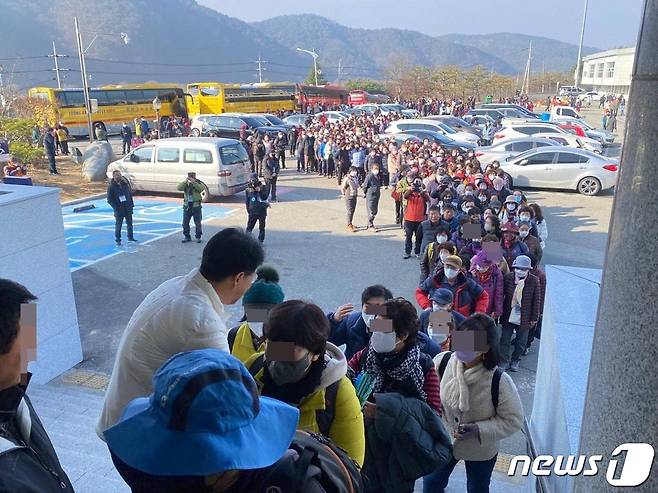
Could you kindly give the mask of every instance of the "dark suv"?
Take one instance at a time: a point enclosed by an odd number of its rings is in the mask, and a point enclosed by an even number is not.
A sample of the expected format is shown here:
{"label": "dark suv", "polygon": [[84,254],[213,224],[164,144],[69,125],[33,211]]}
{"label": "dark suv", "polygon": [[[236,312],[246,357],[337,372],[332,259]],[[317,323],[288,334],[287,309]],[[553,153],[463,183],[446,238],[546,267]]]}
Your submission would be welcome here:
{"label": "dark suv", "polygon": [[219,115],[200,115],[194,119],[191,132],[193,136],[206,136],[239,139],[240,135],[240,128],[246,124],[247,128],[247,133],[253,135],[257,132],[263,135],[267,133],[272,137],[276,136],[278,131],[287,132],[285,128],[269,125],[260,117],[243,114],[224,113]]}

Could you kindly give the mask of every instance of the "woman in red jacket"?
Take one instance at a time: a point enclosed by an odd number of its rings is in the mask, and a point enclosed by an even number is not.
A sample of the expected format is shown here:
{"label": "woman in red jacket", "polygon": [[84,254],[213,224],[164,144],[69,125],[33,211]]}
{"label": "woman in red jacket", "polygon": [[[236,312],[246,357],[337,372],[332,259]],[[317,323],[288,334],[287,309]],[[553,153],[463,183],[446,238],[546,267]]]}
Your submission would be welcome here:
{"label": "woman in red jacket", "polygon": [[[374,386],[363,411],[367,417],[373,415],[376,405],[373,394],[385,392],[396,392],[408,397],[414,397],[423,400],[438,413],[442,413],[439,392],[439,380],[430,356],[422,352],[417,342],[417,334],[420,328],[420,323],[415,307],[404,298],[395,298],[385,302],[386,316],[378,316],[370,323],[374,329],[368,346],[354,355],[348,363],[348,374],[355,376],[363,372],[371,375],[374,379]],[[377,330],[376,319],[392,322],[392,332],[384,332]]]}
{"label": "woman in red jacket", "polygon": [[421,178],[417,177],[417,175],[413,175],[413,179],[409,180],[412,185],[404,192],[403,197],[405,201],[404,214],[405,246],[405,253],[404,258],[407,259],[411,257],[412,243],[412,237],[415,236],[415,240],[414,253],[416,257],[420,257],[422,240],[420,233],[420,225],[426,218],[426,205],[430,199]]}

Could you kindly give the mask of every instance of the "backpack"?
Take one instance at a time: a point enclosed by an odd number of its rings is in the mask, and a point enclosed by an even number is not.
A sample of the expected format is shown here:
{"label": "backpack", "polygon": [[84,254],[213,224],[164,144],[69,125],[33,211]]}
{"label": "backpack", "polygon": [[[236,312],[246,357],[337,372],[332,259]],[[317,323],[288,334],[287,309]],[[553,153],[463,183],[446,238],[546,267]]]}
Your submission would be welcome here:
{"label": "backpack", "polygon": [[[499,400],[499,391],[500,381],[503,372],[500,368],[496,367],[492,376],[491,393],[492,402],[496,411],[498,406]],[[448,354],[443,357],[439,364],[438,371],[439,380],[441,380],[445,369],[453,352],[451,350]]]}
{"label": "backpack", "polygon": [[[338,380],[325,388],[325,409],[318,409],[316,412],[316,421],[321,434],[328,438],[335,414],[335,406],[340,380]],[[264,356],[262,353],[254,360],[248,370],[250,374],[254,377],[264,368]]]}

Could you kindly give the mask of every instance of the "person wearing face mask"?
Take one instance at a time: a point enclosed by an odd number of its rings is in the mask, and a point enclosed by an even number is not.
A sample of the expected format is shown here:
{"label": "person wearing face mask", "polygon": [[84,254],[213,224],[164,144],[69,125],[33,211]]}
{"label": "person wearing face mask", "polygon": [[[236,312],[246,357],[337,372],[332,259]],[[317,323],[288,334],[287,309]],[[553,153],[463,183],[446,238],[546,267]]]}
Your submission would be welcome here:
{"label": "person wearing face mask", "polygon": [[344,353],[348,361],[357,352],[367,347],[371,334],[369,328],[374,316],[365,313],[366,305],[382,305],[389,299],[393,298],[391,291],[382,285],[373,285],[365,288],[361,295],[362,309],[354,311],[354,304],[348,303],[340,306],[333,312],[326,314],[331,326],[329,341],[337,346],[345,345]]}
{"label": "person wearing face mask", "polygon": [[264,351],[263,321],[247,321],[247,310],[253,309],[270,310],[276,305],[284,301],[285,295],[279,284],[279,274],[272,266],[262,265],[256,271],[256,280],[242,297],[242,302],[245,312],[240,325],[229,330],[227,338],[231,354],[243,362],[257,352]]}
{"label": "person wearing face mask", "polygon": [[537,262],[540,262],[543,255],[543,251],[539,241],[532,233],[532,226],[530,222],[522,221],[518,224],[519,232],[519,241],[523,242],[527,246],[528,250],[528,254],[533,255],[537,260]]}
{"label": "person wearing face mask", "polygon": [[505,182],[503,178],[497,176],[493,181],[494,194],[502,204],[506,200],[509,195],[511,195],[511,191],[505,186]]}
{"label": "person wearing face mask", "polygon": [[[440,212],[438,206],[429,206],[428,213],[428,218],[421,223],[420,228],[420,233],[422,238],[421,247],[421,252],[424,254],[429,244],[435,241],[440,241],[437,237],[439,235],[439,231],[445,229],[445,225],[441,220]],[[447,236],[444,240],[438,243],[442,243],[448,240]]]}
{"label": "person wearing face mask", "polygon": [[534,339],[540,339],[543,317],[546,288],[546,274],[538,264],[536,259],[532,254],[527,254],[531,261],[532,269],[528,272],[535,276],[539,281],[540,288],[539,303],[539,316],[537,324],[530,329],[526,346],[522,354],[525,356],[528,352]]}
{"label": "person wearing face mask", "polygon": [[[467,318],[460,313],[453,310],[453,293],[448,289],[442,288],[433,292],[431,296],[432,307],[425,310],[419,315],[422,333],[428,333],[430,326],[430,317],[431,313],[441,311],[450,312],[452,319],[452,330],[456,328]],[[449,334],[443,334],[433,333],[432,338],[436,344],[440,345],[440,351],[448,350],[450,345],[450,339]],[[436,356],[438,352],[432,356]]]}
{"label": "person wearing face mask", "polygon": [[523,206],[527,205],[527,200],[525,196],[522,191],[518,190],[513,190],[512,195],[516,203],[518,204],[519,208]]}
{"label": "person wearing face mask", "polygon": [[437,493],[445,491],[455,465],[462,459],[465,463],[468,493],[488,492],[492,473],[496,462],[501,440],[519,431],[523,424],[523,407],[514,383],[510,376],[497,369],[499,362],[499,334],[494,320],[487,315],[478,313],[467,318],[459,327],[460,331],[486,332],[486,346],[478,350],[458,350],[439,354],[433,359],[441,381],[441,398],[444,410],[443,422],[453,439],[453,458],[446,466],[423,478],[423,493]]}
{"label": "person wearing face mask", "polygon": [[533,209],[526,205],[525,205],[519,208],[517,216],[517,225],[520,225],[521,222],[528,222],[530,225],[530,235],[534,236],[535,238],[539,239],[538,232],[537,228],[535,224],[534,214]]}
{"label": "person wearing face mask", "polygon": [[368,216],[368,222],[367,229],[377,232],[378,230],[374,224],[374,219],[378,212],[378,209],[381,192],[380,164],[373,163],[361,187],[364,193],[366,201],[366,208]]}
{"label": "person wearing face mask", "polygon": [[[425,218],[426,205],[429,200],[429,196],[423,188],[422,179],[416,176],[418,174],[411,174],[411,185],[402,195],[404,202],[404,219],[405,241],[405,250],[404,259],[410,258],[412,250],[412,244],[415,256],[419,258],[421,253],[422,231],[420,227]],[[415,238],[415,242],[412,242],[412,238]]]}
{"label": "person wearing face mask", "polygon": [[394,199],[395,205],[396,223],[403,227],[403,203],[402,195],[409,187],[409,183],[406,176],[408,172],[409,168],[405,166],[405,167],[392,174],[390,181],[391,189],[392,187],[391,197]]}
{"label": "person wearing face mask", "polygon": [[443,267],[443,261],[451,255],[456,255],[457,251],[455,245],[451,241],[447,240],[449,231],[445,227],[437,232],[436,241],[429,244],[424,252],[420,262],[420,282],[422,283],[429,276],[433,275],[439,268]]}
{"label": "person wearing face mask", "polygon": [[422,282],[416,290],[416,299],[421,308],[426,309],[432,307],[430,298],[435,290],[442,288],[447,288],[453,293],[454,305],[454,310],[465,316],[469,316],[476,312],[485,312],[488,306],[488,293],[474,280],[466,276],[462,269],[463,263],[462,259],[454,254],[443,260],[443,267],[437,270],[435,274]]}
{"label": "person wearing face mask", "polygon": [[[373,332],[369,347],[356,354],[349,362],[350,374],[357,375],[364,373],[371,375],[373,382],[373,389],[364,406],[365,423],[368,435],[366,459],[362,471],[366,484],[366,491],[378,492],[389,490],[382,485],[395,485],[395,491],[413,491],[416,478],[410,475],[409,471],[426,471],[444,467],[450,459],[450,440],[440,420],[441,406],[439,398],[438,378],[431,358],[422,353],[416,340],[419,328],[419,321],[414,307],[406,299],[396,298],[385,303],[387,312],[385,317],[379,316],[392,324],[392,332]],[[393,445],[399,440],[406,440],[404,453]],[[411,433],[416,440],[405,439]]]}
{"label": "person wearing face mask", "polygon": [[[347,364],[344,354],[333,344],[328,341],[330,326],[326,316],[318,306],[301,300],[290,300],[275,306],[270,312],[265,326],[266,342],[266,351],[255,354],[244,363],[255,381],[261,396],[277,399],[299,409],[300,413],[297,428],[314,433],[322,433],[347,452],[350,457],[361,466],[363,462],[365,451],[365,441],[362,412],[354,387],[346,376]],[[271,355],[272,360],[268,360],[268,352],[267,345],[279,342],[294,343],[293,361],[282,361]]]}
{"label": "person wearing face mask", "polygon": [[358,170],[356,167],[352,166],[348,175],[344,177],[341,187],[341,192],[346,205],[347,219],[347,232],[355,232],[356,230],[353,224],[353,219],[356,208],[359,187]]}
{"label": "person wearing face mask", "polygon": [[488,305],[485,313],[495,319],[501,316],[503,312],[504,290],[504,276],[499,267],[487,257],[487,254],[482,250],[471,259],[471,273],[474,279],[488,294]]}
{"label": "person wearing face mask", "polygon": [[444,225],[450,229],[450,235],[456,231],[457,231],[460,225],[458,216],[456,214],[456,209],[451,203],[447,203],[442,206],[443,211],[442,218]]}
{"label": "person wearing face mask", "polygon": [[499,218],[502,210],[502,204],[498,199],[496,195],[492,195],[491,200],[490,198],[489,206],[496,217]]}
{"label": "person wearing face mask", "polygon": [[441,184],[437,175],[437,165],[433,163],[430,169],[430,173],[424,182],[427,191],[430,197],[429,206],[437,206],[440,196]]}
{"label": "person wearing face mask", "polygon": [[540,241],[541,248],[545,250],[545,243],[548,237],[548,231],[545,218],[543,216],[542,210],[538,204],[534,203],[529,205],[529,207],[533,212],[534,222],[537,229],[537,237]]}
{"label": "person wearing face mask", "polygon": [[515,222],[517,218],[517,214],[519,207],[519,205],[511,194],[505,199],[504,206],[499,215],[501,223]]}
{"label": "person wearing face mask", "polygon": [[517,256],[529,253],[527,245],[521,241],[519,241],[519,230],[514,222],[507,222],[501,228],[503,236],[501,243],[503,252],[503,256],[507,262],[511,266]]}
{"label": "person wearing face mask", "polygon": [[464,225],[472,223],[471,222],[467,214],[466,216],[461,217],[459,221],[460,224],[459,229],[452,234],[451,239],[452,243],[454,243],[458,251],[465,247],[469,240],[466,240],[463,236]]}
{"label": "person wearing face mask", "polygon": [[487,207],[489,203],[490,197],[491,196],[489,191],[485,189],[479,189],[477,193],[477,199],[479,203],[481,208],[486,207]]}
{"label": "person wearing face mask", "polygon": [[[530,258],[525,255],[519,255],[512,264],[513,271],[506,275],[504,279],[504,306],[501,320],[502,324],[501,349],[501,361],[505,363],[504,368],[515,372],[519,370],[520,359],[526,347],[529,332],[537,323],[540,311],[540,285],[537,277],[529,273],[532,267]],[[513,351],[511,345],[512,336],[516,332]]]}

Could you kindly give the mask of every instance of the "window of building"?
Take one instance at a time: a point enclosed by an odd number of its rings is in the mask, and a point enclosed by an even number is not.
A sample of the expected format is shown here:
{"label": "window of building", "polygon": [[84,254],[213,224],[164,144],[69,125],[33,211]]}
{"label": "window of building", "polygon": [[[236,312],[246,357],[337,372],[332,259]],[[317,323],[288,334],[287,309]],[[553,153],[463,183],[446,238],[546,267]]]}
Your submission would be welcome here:
{"label": "window of building", "polygon": [[609,62],[607,63],[606,72],[606,77],[608,78],[612,78],[614,75],[615,62]]}
{"label": "window of building", "polygon": [[598,64],[597,65],[597,69],[596,76],[597,78],[601,78],[603,77],[604,69],[604,63],[600,63]]}
{"label": "window of building", "polygon": [[592,78],[594,77],[596,64],[592,63],[593,64],[589,64],[589,70],[588,77]]}

